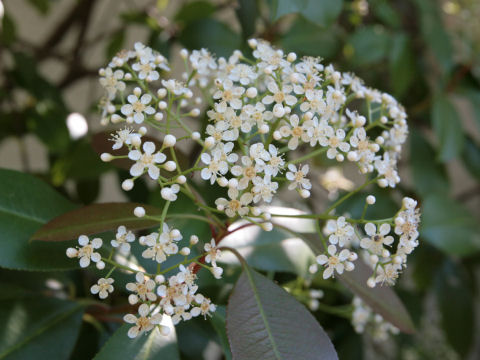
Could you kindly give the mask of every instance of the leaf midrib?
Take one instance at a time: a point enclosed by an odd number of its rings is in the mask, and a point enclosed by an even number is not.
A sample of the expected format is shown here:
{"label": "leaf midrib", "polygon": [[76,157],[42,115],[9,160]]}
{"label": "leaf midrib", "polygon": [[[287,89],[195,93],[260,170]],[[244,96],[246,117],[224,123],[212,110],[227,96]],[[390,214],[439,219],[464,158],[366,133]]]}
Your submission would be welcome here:
{"label": "leaf midrib", "polygon": [[48,220],[47,219],[43,219],[27,215],[16,211],[12,211],[11,209],[6,208],[2,206],[0,206],[0,213],[4,213],[8,215],[11,215],[28,220],[29,221],[34,222],[41,225],[46,224],[44,223]]}
{"label": "leaf midrib", "polygon": [[259,297],[258,290],[256,286],[252,275],[249,268],[246,266],[244,266],[244,270],[251,285],[260,314],[263,321],[273,350],[277,359],[281,360],[282,358],[280,354],[275,340],[272,334],[268,320]]}

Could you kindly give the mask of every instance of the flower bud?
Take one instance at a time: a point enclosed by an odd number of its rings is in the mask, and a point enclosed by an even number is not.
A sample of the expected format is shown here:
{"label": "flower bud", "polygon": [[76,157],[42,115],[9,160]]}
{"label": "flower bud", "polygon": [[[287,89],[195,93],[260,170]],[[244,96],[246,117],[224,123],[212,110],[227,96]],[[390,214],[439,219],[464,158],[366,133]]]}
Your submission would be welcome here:
{"label": "flower bud", "polygon": [[268,232],[273,230],[273,224],[270,222],[263,222],[265,223],[261,223],[261,226],[263,230]]}
{"label": "flower bud", "polygon": [[122,182],[121,186],[124,191],[129,191],[133,188],[134,184],[134,181],[131,179],[127,179]]}
{"label": "flower bud", "polygon": [[173,161],[167,161],[164,165],[163,167],[168,171],[175,171],[177,166],[176,167],[176,163]]}
{"label": "flower bud", "polygon": [[105,268],[105,263],[102,261],[98,261],[96,264],[97,269],[102,270]]}
{"label": "flower bud", "polygon": [[292,62],[293,62],[297,59],[297,55],[293,52],[290,52],[287,56],[287,61]]}
{"label": "flower bud", "polygon": [[388,186],[388,182],[387,180],[383,178],[384,179],[379,179],[378,181],[378,185],[383,188],[387,187]]}
{"label": "flower bud", "polygon": [[145,209],[142,207],[136,207],[134,210],[134,214],[135,216],[140,218],[145,216],[146,212],[145,214]]}
{"label": "flower bud", "polygon": [[157,284],[161,284],[165,282],[165,278],[164,275],[156,275],[155,277],[155,281]]}
{"label": "flower bud", "polygon": [[164,117],[163,113],[159,112],[157,112],[156,114],[155,112],[154,119],[157,121],[162,121]]}
{"label": "flower bud", "polygon": [[190,116],[194,117],[198,117],[200,114],[200,110],[197,108],[195,108],[190,111]]}
{"label": "flower bud", "polygon": [[310,195],[311,195],[309,190],[303,189],[299,191],[300,196],[305,199],[310,197]]}
{"label": "flower bud", "polygon": [[372,277],[368,279],[367,282],[367,286],[371,288],[374,288],[376,286],[376,282],[374,278],[373,279]]}
{"label": "flower bud", "polygon": [[314,273],[318,272],[318,268],[317,264],[313,264],[309,266],[309,272],[312,274],[316,274]]}
{"label": "flower bud", "polygon": [[186,247],[183,247],[179,252],[180,254],[184,256],[188,256],[189,255],[191,251],[190,252],[190,248]]}
{"label": "flower bud", "polygon": [[161,110],[165,110],[167,108],[168,104],[164,101],[160,101],[158,104],[158,108]]}
{"label": "flower bud", "polygon": [[103,162],[109,162],[113,160],[114,158],[111,154],[107,153],[102,153],[100,157]]}
{"label": "flower bud", "polygon": [[371,195],[368,195],[366,199],[366,203],[369,205],[371,205],[375,204],[376,200],[375,196]]}
{"label": "flower bud", "polygon": [[248,41],[248,45],[253,49],[255,49],[257,47],[258,43],[256,39],[249,39]]}
{"label": "flower bud", "polygon": [[247,89],[245,94],[246,94],[247,97],[252,98],[256,97],[258,93],[257,89],[255,87],[251,87]]}
{"label": "flower bud", "polygon": [[204,144],[205,142],[205,147],[208,149],[212,148],[215,144],[215,142],[214,138],[210,136],[206,138]]}
{"label": "flower bud", "polygon": [[220,185],[218,186],[225,187],[229,185],[228,180],[224,177],[220,177],[222,178],[217,178],[217,183]]}
{"label": "flower bud", "polygon": [[190,238],[190,245],[192,245],[192,246],[197,244],[199,241],[199,240],[198,236],[194,235],[193,234]]}
{"label": "flower bud", "polygon": [[266,134],[268,133],[270,129],[268,125],[264,124],[262,124],[259,128],[258,130],[260,134]]}
{"label": "flower bud", "polygon": [[111,117],[111,122],[114,124],[118,123],[122,121],[122,117],[121,116],[117,114],[113,114]]}
{"label": "flower bud", "polygon": [[280,132],[276,130],[275,132],[274,130],[273,137],[274,139],[278,141],[282,139],[282,136]]}
{"label": "flower bud", "polygon": [[176,143],[176,137],[174,135],[168,134],[166,135],[165,136],[163,142],[163,147],[173,147]]}
{"label": "flower bud", "polygon": [[200,133],[195,131],[195,133],[194,131],[191,135],[191,138],[194,140],[199,140],[200,138]]}
{"label": "flower bud", "polygon": [[220,279],[223,273],[223,268],[219,267],[212,267],[210,271],[216,279]]}
{"label": "flower bud", "polygon": [[176,180],[177,183],[180,184],[185,184],[187,180],[185,176],[184,175],[180,175]]}
{"label": "flower bud", "polygon": [[144,136],[147,132],[147,128],[145,126],[141,126],[143,127],[140,127],[138,133],[142,136]]}

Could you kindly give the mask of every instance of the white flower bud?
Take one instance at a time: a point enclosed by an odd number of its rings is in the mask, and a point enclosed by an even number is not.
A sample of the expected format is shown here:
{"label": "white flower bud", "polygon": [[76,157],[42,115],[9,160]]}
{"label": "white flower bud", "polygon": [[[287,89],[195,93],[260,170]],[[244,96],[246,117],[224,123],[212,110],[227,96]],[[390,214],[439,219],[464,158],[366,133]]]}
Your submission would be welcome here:
{"label": "white flower bud", "polygon": [[136,207],[134,210],[134,214],[135,216],[140,218],[145,216],[145,209],[142,207]]}
{"label": "white flower bud", "polygon": [[102,270],[105,268],[105,263],[102,261],[98,261],[96,264],[97,269]]}
{"label": "white flower bud", "polygon": [[379,145],[383,145],[385,141],[384,137],[380,136],[378,136],[375,140],[375,142]]}
{"label": "white flower bud", "polygon": [[197,244],[199,241],[199,240],[198,236],[194,235],[193,234],[190,238],[190,245],[192,245],[192,246]]}
{"label": "white flower bud", "polygon": [[285,114],[290,114],[291,112],[291,108],[289,106],[285,106],[284,108]]}
{"label": "white flower bud", "polygon": [[396,256],[393,258],[393,262],[398,265],[402,264],[403,261],[401,257],[400,256]]}
{"label": "white flower bud", "polygon": [[134,181],[131,179],[127,179],[122,182],[121,186],[124,191],[129,191],[133,188],[134,184]]}
{"label": "white flower bud", "polygon": [[271,75],[273,71],[271,67],[269,66],[268,66],[264,68],[264,73],[267,75]]}
{"label": "white flower bud", "polygon": [[293,62],[297,59],[297,55],[293,52],[290,52],[287,56],[287,61],[292,62]]}
{"label": "white flower bud", "polygon": [[252,207],[251,211],[252,215],[257,217],[261,215],[262,214],[262,210],[258,207]]}
{"label": "white flower bud", "polygon": [[273,230],[273,224],[270,222],[263,222],[265,223],[261,223],[261,226],[263,230],[268,232]]}
{"label": "white flower bud", "polygon": [[165,278],[164,275],[156,275],[155,277],[155,281],[157,284],[161,284],[165,282]]}
{"label": "white flower bud", "polygon": [[380,150],[380,146],[378,144],[374,143],[375,144],[371,144],[371,147],[372,151],[377,152]]}
{"label": "white flower bud", "polygon": [[135,96],[140,97],[140,96],[142,92],[140,88],[139,87],[135,87],[133,91],[133,92]]}
{"label": "white flower bud", "polygon": [[224,177],[220,177],[222,178],[217,178],[217,182],[219,186],[224,187],[228,186],[228,180]]}
{"label": "white flower bud", "polygon": [[349,153],[348,151],[347,158],[348,160],[354,162],[358,160],[358,156],[356,152],[354,151],[350,151]]}
{"label": "white flower bud", "polygon": [[172,229],[170,233],[172,237],[176,238],[181,236],[181,234],[179,230],[177,229]]}
{"label": "white flower bud", "polygon": [[191,251],[190,252],[190,248],[186,247],[183,247],[179,252],[180,254],[184,256],[188,256],[189,255]]}
{"label": "white flower bud", "polygon": [[212,136],[206,138],[204,143],[206,148],[208,149],[212,148],[215,144],[215,140]]}
{"label": "white flower bud", "polygon": [[184,175],[180,175],[176,180],[177,183],[180,184],[185,184],[187,180],[187,179]]}
{"label": "white flower bud", "polygon": [[184,49],[181,49],[179,53],[181,57],[181,58],[185,60],[188,57],[189,53],[187,49],[183,48]]}
{"label": "white flower bud", "polygon": [[375,196],[371,195],[368,195],[366,199],[366,203],[369,205],[371,205],[375,204],[376,200]]}
{"label": "white flower bud", "polygon": [[262,216],[263,219],[267,221],[270,221],[271,219],[271,214],[268,212],[264,212]]}
{"label": "white flower bud", "polygon": [[147,133],[147,128],[145,126],[141,126],[143,127],[140,127],[138,133],[143,136]]}
{"label": "white flower bud", "polygon": [[168,134],[166,135],[165,136],[163,142],[163,147],[173,147],[176,143],[176,137],[174,135]]}
{"label": "white flower bud", "polygon": [[194,103],[197,105],[201,105],[203,102],[202,98],[201,97],[197,97],[194,99]]}
{"label": "white flower bud", "polygon": [[164,117],[163,113],[159,112],[157,112],[156,114],[155,112],[154,119],[157,121],[162,121]]}
{"label": "white flower bud", "polygon": [[371,255],[370,256],[370,261],[374,264],[378,263],[379,259],[377,255],[373,254]]}
{"label": "white flower bud", "polygon": [[172,172],[170,171],[175,171],[177,167],[175,162],[173,161],[167,161],[163,166],[166,170]]}
{"label": "white flower bud", "polygon": [[161,88],[157,90],[157,96],[160,98],[164,98],[167,94],[167,90],[165,88]]}
{"label": "white flower bud", "polygon": [[[193,97],[193,92],[189,89],[188,88],[185,92],[184,97],[185,95],[185,98],[189,99]],[[188,104],[188,102],[185,103]]]}
{"label": "white flower bud", "polygon": [[367,282],[367,286],[371,288],[374,288],[376,286],[376,282],[374,278],[372,277],[368,279]]}
{"label": "white flower bud", "polygon": [[124,77],[124,79],[128,81],[131,80],[132,80],[132,74],[130,73],[126,73]]}
{"label": "white flower bud", "polygon": [[336,156],[336,160],[339,162],[343,162],[344,160],[344,155],[340,154],[337,154]]}
{"label": "white flower bud", "polygon": [[284,107],[280,104],[275,104],[273,108],[273,112],[274,116],[278,117],[279,118],[285,115],[285,111]]}
{"label": "white flower bud", "polygon": [[386,116],[382,116],[380,119],[380,121],[382,124],[386,124],[388,122],[388,118]]}
{"label": "white flower bud", "polygon": [[111,122],[115,124],[116,124],[122,121],[123,120],[121,116],[117,114],[113,114],[111,117]]}
{"label": "white flower bud", "polygon": [[248,41],[248,45],[253,49],[255,49],[257,47],[258,43],[256,39],[249,39]]}
{"label": "white flower bud", "polygon": [[164,101],[160,101],[158,104],[158,108],[161,110],[165,110],[167,108],[168,104]]}
{"label": "white flower bud", "polygon": [[200,133],[196,131],[191,134],[191,138],[194,140],[199,140],[201,135],[200,134]]}
{"label": "white flower bud", "polygon": [[382,257],[387,258],[390,256],[390,252],[386,249],[383,249],[382,252]]}
{"label": "white flower bud", "polygon": [[353,261],[357,260],[358,256],[357,253],[353,252],[350,252],[349,258],[348,256],[349,261]]}
{"label": "white flower bud", "polygon": [[314,273],[318,272],[318,268],[317,264],[313,264],[309,266],[309,272],[312,274],[316,274]]}
{"label": "white flower bud", "polygon": [[280,132],[276,130],[275,132],[274,130],[273,137],[274,139],[278,141],[282,139],[282,136]]}
{"label": "white flower bud", "polygon": [[103,162],[108,162],[112,161],[114,157],[111,154],[107,153],[102,153],[100,157]]}
{"label": "white flower bud", "polygon": [[310,195],[311,195],[309,190],[303,189],[299,191],[300,196],[305,199],[310,197]]}
{"label": "white flower bud", "polygon": [[141,145],[141,137],[138,135],[132,135],[130,139],[131,143],[134,147],[139,148]]}
{"label": "white flower bud", "polygon": [[259,128],[258,130],[260,134],[266,134],[268,133],[270,129],[268,125],[264,124],[262,124]]}
{"label": "white flower bud", "polygon": [[190,116],[194,117],[198,117],[200,114],[200,110],[197,108],[195,108],[190,111]]}
{"label": "white flower bud", "polygon": [[346,271],[350,271],[354,270],[355,267],[353,263],[351,262],[346,262],[345,265],[345,269]]}
{"label": "white flower bud", "polygon": [[383,178],[378,180],[378,185],[383,188],[387,187],[388,185],[388,181],[385,179]]}
{"label": "white flower bud", "polygon": [[246,94],[247,97],[252,98],[256,97],[258,93],[257,89],[255,87],[251,87],[247,89],[245,94]]}

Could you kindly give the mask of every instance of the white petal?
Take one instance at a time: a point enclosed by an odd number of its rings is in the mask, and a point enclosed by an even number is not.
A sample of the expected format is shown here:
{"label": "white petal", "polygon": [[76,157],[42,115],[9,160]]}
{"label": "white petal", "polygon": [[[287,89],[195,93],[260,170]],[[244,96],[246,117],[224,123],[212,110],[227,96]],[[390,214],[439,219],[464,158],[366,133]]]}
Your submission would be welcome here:
{"label": "white petal", "polygon": [[130,170],[130,174],[133,176],[139,176],[143,174],[144,167],[142,163],[137,162],[132,166]]}
{"label": "white petal", "polygon": [[372,236],[376,234],[376,226],[372,223],[367,223],[365,226],[365,231],[367,235]]}
{"label": "white petal", "polygon": [[143,149],[145,152],[146,153],[150,155],[154,153],[155,151],[155,144],[152,142],[148,141],[143,144]]}

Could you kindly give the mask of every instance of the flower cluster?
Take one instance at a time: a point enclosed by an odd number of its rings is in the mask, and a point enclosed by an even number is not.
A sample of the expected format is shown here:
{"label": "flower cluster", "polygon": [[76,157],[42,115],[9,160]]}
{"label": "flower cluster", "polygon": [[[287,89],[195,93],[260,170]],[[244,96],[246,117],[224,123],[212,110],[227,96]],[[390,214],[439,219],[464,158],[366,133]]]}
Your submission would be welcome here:
{"label": "flower cluster", "polygon": [[[252,50],[253,60],[236,51],[227,58],[217,58],[206,49],[179,52],[185,66],[180,78],[174,78],[166,57],[138,42],[132,51],[120,51],[100,74],[100,83],[106,92],[101,102],[102,124],[122,124],[122,128],[112,134],[112,153],[103,153],[100,158],[107,162],[119,158],[131,160],[129,176],[121,185],[125,191],[131,190],[138,178],[144,176],[155,182],[165,203],[161,217],[148,217],[159,222],[158,230],[138,238],[142,259],[156,262],[157,274],[131,269],[137,280],[127,285],[130,305],[140,304],[137,315],[127,314],[124,321],[134,324],[128,335],[132,337],[159,326],[162,333],[168,331],[159,325],[163,315],[171,316],[174,323],[214,311],[215,307],[207,298],[197,292],[196,281],[198,268],[206,266],[216,278],[221,278],[223,271],[216,263],[220,253],[218,246],[230,223],[242,219],[268,231],[273,228],[275,215],[266,208],[282,188],[295,192],[302,198],[310,198],[314,189],[310,177],[311,159],[319,156],[337,163],[352,162],[367,179],[362,188],[370,184],[393,188],[400,182],[397,167],[408,130],[404,108],[390,95],[368,87],[353,74],[340,72],[312,57],[297,58],[295,53],[286,54],[265,41],[252,39],[248,42]],[[346,199],[341,199],[321,214],[311,215],[315,220],[326,221],[323,231],[317,231],[325,250],[310,269],[314,273],[322,266],[324,279],[353,270],[360,253],[372,267],[373,273],[367,284],[372,287],[379,283],[392,284],[406,265],[407,257],[418,244],[419,213],[414,200],[405,198],[401,209],[394,217],[380,220],[355,219],[335,214],[336,206]],[[110,276],[117,266],[111,257],[114,251],[127,255],[135,242],[135,235],[122,225],[111,243],[113,249],[108,259],[93,251],[101,246],[101,242],[82,237],[79,249],[68,249],[67,256],[80,258],[82,268],[94,261],[101,270],[107,261],[114,267],[91,289],[103,299],[114,290]],[[204,215],[191,215],[210,223],[213,238],[204,244],[198,256],[189,258],[191,249],[200,239],[191,236],[189,246],[178,246],[183,239],[181,231],[166,224],[169,208],[180,196],[190,198]],[[200,178],[208,184],[221,186],[213,205],[206,203],[190,184]],[[180,160],[179,143],[193,141],[200,150],[191,156],[189,169]],[[208,121],[203,134],[190,126],[191,120],[203,113]],[[162,270],[165,261],[171,256],[185,256],[173,267]],[[147,216],[143,207],[137,207],[133,213],[138,217]],[[375,202],[375,197],[368,196],[365,208]],[[152,137],[157,130],[161,137]]]}

